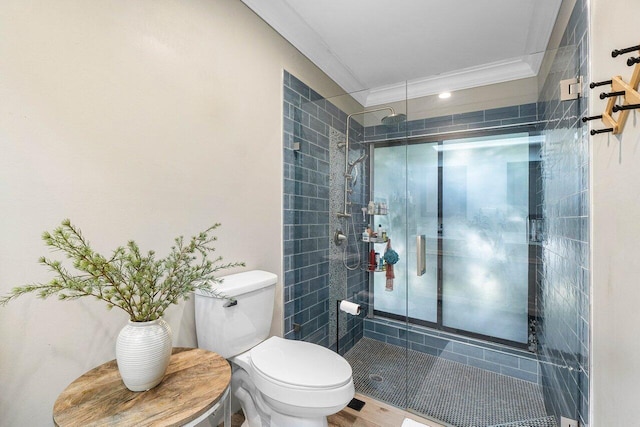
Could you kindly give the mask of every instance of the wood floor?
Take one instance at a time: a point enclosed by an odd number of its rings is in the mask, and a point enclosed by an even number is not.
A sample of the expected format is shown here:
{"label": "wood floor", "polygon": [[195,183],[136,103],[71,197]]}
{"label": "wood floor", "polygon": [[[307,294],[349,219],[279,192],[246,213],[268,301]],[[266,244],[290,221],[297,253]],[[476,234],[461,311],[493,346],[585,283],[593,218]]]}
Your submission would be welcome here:
{"label": "wood floor", "polygon": [[442,425],[422,418],[397,408],[367,397],[357,394],[355,397],[365,402],[365,406],[359,412],[347,407],[338,413],[331,416],[328,419],[330,427],[400,427],[405,418],[413,419],[429,427],[445,427]]}
{"label": "wood floor", "polygon": [[[445,427],[442,425],[419,417],[392,406],[383,403],[358,394],[355,397],[365,402],[365,406],[359,412],[347,407],[338,413],[328,417],[328,421],[329,427],[400,427],[406,417],[419,422],[429,427]],[[242,413],[236,413],[232,418],[232,427],[240,427],[244,419]]]}

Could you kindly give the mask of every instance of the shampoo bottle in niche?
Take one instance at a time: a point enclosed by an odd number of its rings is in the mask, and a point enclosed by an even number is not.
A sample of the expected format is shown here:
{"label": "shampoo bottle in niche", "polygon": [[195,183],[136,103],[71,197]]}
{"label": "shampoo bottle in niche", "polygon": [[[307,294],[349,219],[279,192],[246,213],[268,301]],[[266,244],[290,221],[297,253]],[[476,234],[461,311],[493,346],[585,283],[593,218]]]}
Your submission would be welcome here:
{"label": "shampoo bottle in niche", "polygon": [[369,269],[370,271],[374,271],[376,268],[376,252],[372,249],[371,248],[369,255]]}
{"label": "shampoo bottle in niche", "polygon": [[373,201],[371,199],[368,204],[367,211],[368,214],[370,215],[374,215],[375,213],[375,205]]}

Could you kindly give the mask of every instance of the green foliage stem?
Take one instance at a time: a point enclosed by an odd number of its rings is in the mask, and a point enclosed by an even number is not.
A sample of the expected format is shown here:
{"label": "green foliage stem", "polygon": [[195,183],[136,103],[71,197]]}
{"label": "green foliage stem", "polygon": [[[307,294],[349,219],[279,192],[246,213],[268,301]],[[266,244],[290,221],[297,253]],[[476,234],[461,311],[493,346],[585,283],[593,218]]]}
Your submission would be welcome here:
{"label": "green foliage stem", "polygon": [[42,238],[47,246],[64,253],[78,273],[68,271],[60,261],[41,257],[38,261],[56,275],[50,282],[15,287],[9,294],[0,298],[0,305],[5,305],[10,301],[22,295],[34,292],[42,299],[55,295],[62,300],[70,300],[88,296],[92,296],[107,303],[107,308],[117,307],[128,313],[131,321],[139,322],[157,320],[169,306],[178,303],[180,299],[188,299],[188,294],[196,290],[204,290],[224,299],[224,297],[211,289],[212,284],[222,282],[214,274],[221,270],[246,265],[242,262],[222,263],[222,257],[208,258],[215,250],[213,243],[218,239],[211,234],[220,224],[216,223],[185,242],[182,236],[176,238],[169,255],[161,259],[156,259],[154,250],[143,255],[135,241],[129,241],[126,246],[116,248],[109,259],[93,250],[78,228],[66,219],[52,233],[44,232]]}

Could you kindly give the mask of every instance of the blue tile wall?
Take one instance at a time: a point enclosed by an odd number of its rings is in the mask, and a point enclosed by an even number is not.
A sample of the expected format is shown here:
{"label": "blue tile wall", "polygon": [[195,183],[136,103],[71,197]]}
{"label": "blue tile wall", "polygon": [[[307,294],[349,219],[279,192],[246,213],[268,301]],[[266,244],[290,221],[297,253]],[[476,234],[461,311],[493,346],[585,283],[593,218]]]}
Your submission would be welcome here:
{"label": "blue tile wall", "polygon": [[[330,240],[334,222],[329,211],[329,200],[333,191],[329,182],[331,163],[329,142],[331,128],[345,133],[347,115],[294,76],[284,71],[283,136],[284,158],[284,269],[285,337],[310,341],[335,349],[335,332],[334,294],[331,290],[332,274]],[[410,121],[391,126],[384,125],[362,128],[357,121],[350,121],[351,135],[361,135],[365,142],[403,137],[506,125],[533,123],[537,120],[537,103],[528,104]],[[355,344],[364,332],[362,319],[340,313],[338,319],[340,323],[340,352],[344,353]],[[367,309],[367,275],[361,271],[346,271],[346,288],[343,297],[361,304]],[[358,212],[368,201],[368,170],[365,170],[359,184],[354,190],[354,211]],[[293,150],[294,143],[299,143],[299,150]],[[300,331],[294,331],[294,325],[300,325]],[[389,342],[388,336],[382,340]]]}
{"label": "blue tile wall", "polygon": [[[293,75],[285,71],[283,77],[283,185],[284,309],[284,336],[289,339],[299,339],[335,348],[336,312],[336,302],[332,295],[331,264],[332,218],[330,214],[330,187],[331,163],[329,142],[331,130],[345,133],[347,115]],[[341,316],[339,320],[341,333],[340,350],[345,353],[363,334],[362,318]],[[340,283],[343,298],[359,294],[366,285],[364,273],[357,271],[346,274],[346,283]],[[363,198],[368,189],[358,187],[356,197]],[[294,149],[294,144],[299,145],[299,149]]]}
{"label": "blue tile wall", "polygon": [[424,119],[411,120],[391,126],[387,125],[370,126],[365,129],[365,140],[369,142],[391,139],[438,134],[499,126],[534,124],[538,122],[538,103],[533,103],[525,104],[458,114],[447,115]]}
{"label": "blue tile wall", "polygon": [[[538,327],[539,352],[544,398],[549,413],[578,420],[582,426],[589,426],[589,306],[589,168],[587,127],[578,119],[587,114],[588,82],[588,21],[587,0],[578,0],[575,6],[550,72],[544,84],[538,108],[541,118],[546,124],[544,128],[544,141],[541,148],[542,166],[542,209],[546,225],[546,235],[543,243],[537,276],[538,284],[537,304],[540,316]],[[583,76],[583,99],[559,102],[559,80]]]}
{"label": "blue tile wall", "polygon": [[[284,157],[284,307],[285,337],[303,339],[326,345],[329,303],[328,298],[328,251],[329,247],[328,202],[329,180],[328,125],[318,119],[318,105],[310,103],[312,99],[321,100],[320,96],[299,80],[285,72],[284,77],[283,133]],[[300,325],[300,331],[294,334],[294,323]],[[294,142],[300,145],[300,150],[294,150]]]}

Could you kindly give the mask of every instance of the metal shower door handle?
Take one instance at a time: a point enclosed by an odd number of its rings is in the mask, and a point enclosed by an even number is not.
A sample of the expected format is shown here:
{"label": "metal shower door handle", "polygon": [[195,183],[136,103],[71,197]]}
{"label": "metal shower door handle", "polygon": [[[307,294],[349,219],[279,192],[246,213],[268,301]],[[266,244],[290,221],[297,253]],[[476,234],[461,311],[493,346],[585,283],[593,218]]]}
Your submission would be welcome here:
{"label": "metal shower door handle", "polygon": [[426,271],[426,239],[425,235],[416,235],[416,253],[417,257],[416,261],[417,271],[417,276],[422,276]]}

